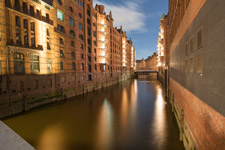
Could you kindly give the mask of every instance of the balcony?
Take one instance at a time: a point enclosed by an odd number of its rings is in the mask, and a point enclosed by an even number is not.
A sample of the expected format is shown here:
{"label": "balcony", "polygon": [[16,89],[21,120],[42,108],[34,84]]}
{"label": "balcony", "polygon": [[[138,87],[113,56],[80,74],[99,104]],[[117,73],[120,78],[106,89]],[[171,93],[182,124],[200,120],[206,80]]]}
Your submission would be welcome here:
{"label": "balcony", "polygon": [[38,15],[34,12],[29,10],[30,9],[25,9],[22,7],[12,7],[9,5],[5,6],[10,9],[16,10],[17,11],[25,15],[29,16],[33,18],[35,18],[39,20],[49,24],[52,25],[53,25],[53,20],[49,19],[44,16]]}

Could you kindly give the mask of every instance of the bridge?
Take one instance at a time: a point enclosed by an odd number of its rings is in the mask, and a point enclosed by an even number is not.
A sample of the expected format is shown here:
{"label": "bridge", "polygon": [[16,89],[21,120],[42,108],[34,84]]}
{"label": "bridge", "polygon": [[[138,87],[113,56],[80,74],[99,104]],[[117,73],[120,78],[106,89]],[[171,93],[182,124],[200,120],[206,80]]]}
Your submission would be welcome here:
{"label": "bridge", "polygon": [[138,70],[134,72],[136,73],[134,74],[141,75],[145,75],[153,73],[157,73],[158,75],[158,71],[156,70]]}

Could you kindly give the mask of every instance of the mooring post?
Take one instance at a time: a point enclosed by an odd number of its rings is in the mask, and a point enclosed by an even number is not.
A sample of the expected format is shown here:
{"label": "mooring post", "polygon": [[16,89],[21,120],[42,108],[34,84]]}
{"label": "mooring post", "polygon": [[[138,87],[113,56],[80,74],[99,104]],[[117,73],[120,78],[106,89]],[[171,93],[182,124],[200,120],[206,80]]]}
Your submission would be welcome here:
{"label": "mooring post", "polygon": [[183,139],[184,127],[184,111],[182,108],[181,113],[180,120],[181,118],[180,123],[180,141],[184,140]]}

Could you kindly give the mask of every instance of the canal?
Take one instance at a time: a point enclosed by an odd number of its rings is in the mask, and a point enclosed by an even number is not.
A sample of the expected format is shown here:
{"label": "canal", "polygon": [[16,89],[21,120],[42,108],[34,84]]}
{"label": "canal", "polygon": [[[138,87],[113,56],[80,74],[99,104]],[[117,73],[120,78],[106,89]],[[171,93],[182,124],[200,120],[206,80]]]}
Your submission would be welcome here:
{"label": "canal", "polygon": [[69,99],[67,101],[49,105],[35,109],[31,111],[3,120],[4,122],[32,145],[39,150],[184,150],[182,143],[179,140],[179,133],[175,118],[173,115],[169,106],[164,99],[163,91],[159,82],[155,80],[139,79],[126,81],[104,89],[84,95]]}

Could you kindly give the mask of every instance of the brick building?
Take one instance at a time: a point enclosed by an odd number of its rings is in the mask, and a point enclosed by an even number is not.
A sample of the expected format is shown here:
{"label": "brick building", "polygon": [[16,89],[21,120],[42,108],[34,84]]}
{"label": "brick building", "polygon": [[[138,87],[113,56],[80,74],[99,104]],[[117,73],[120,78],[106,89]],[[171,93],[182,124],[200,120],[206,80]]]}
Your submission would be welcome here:
{"label": "brick building", "polygon": [[210,150],[215,149],[222,150],[225,146],[225,96],[224,92],[225,86],[225,80],[222,75],[225,71],[224,64],[225,66],[224,44],[225,38],[224,34],[225,30],[224,25],[225,20],[224,16],[225,10],[225,1],[217,0],[169,0],[169,12],[165,19],[165,38],[166,43],[165,47],[167,52],[166,57],[166,62],[169,62],[169,84],[170,92],[169,96],[180,130],[180,138],[183,142],[186,149],[199,149]]}
{"label": "brick building", "polygon": [[[104,6],[98,4],[94,9],[92,0],[11,0],[2,0],[0,3],[1,18],[0,31],[0,90],[0,117],[27,110],[36,106],[74,96],[110,85],[129,77],[132,73],[136,66],[130,61],[135,59],[135,51],[133,47],[132,41],[127,41],[126,33],[121,29],[114,28],[112,13],[108,15],[105,13]],[[124,40],[126,46],[124,47]]]}

